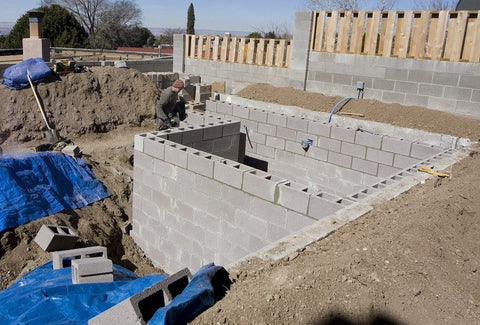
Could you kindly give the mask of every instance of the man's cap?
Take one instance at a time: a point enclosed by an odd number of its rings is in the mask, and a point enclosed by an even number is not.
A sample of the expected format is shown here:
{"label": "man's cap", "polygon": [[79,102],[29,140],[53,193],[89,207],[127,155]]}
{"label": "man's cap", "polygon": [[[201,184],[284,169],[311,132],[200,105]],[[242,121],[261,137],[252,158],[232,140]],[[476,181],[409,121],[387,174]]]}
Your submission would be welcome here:
{"label": "man's cap", "polygon": [[173,87],[182,89],[183,87],[184,89],[184,82],[182,80],[178,79],[173,83]]}

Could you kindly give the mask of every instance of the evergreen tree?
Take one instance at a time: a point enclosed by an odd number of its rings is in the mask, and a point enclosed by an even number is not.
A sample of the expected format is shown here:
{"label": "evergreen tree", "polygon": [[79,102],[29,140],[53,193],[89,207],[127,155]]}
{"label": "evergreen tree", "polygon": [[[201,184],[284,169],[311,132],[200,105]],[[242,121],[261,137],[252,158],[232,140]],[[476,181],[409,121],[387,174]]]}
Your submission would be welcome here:
{"label": "evergreen tree", "polygon": [[191,3],[188,8],[187,17],[187,24],[186,33],[189,34],[195,34],[194,26],[195,24],[195,20],[194,7],[192,3]]}

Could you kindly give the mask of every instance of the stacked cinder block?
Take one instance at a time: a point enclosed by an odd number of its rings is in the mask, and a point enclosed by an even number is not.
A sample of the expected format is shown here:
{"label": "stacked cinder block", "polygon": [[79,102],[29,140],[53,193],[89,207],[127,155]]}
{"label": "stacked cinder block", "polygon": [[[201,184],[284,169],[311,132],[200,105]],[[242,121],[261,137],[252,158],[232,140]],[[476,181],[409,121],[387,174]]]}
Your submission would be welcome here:
{"label": "stacked cinder block", "polygon": [[106,247],[100,246],[92,246],[94,247],[89,247],[52,252],[52,256],[53,268],[54,270],[63,268],[65,267],[64,263],[64,259],[72,260],[75,259],[86,259],[92,257],[100,257],[107,258],[107,251]]}
{"label": "stacked cinder block", "polygon": [[211,86],[210,84],[200,83],[196,83],[198,84],[194,84],[195,88],[195,103],[204,103],[211,98]]}
{"label": "stacked cinder block", "polygon": [[78,239],[78,235],[74,233],[71,229],[65,226],[59,226],[47,224],[42,225],[34,239],[34,240],[44,251],[49,252],[55,251],[66,250],[70,249],[74,247]]}
{"label": "stacked cinder block", "polygon": [[113,282],[113,266],[112,261],[104,257],[93,257],[91,258],[76,259],[71,261],[72,279],[73,284],[91,283],[106,282]]}
{"label": "stacked cinder block", "polygon": [[185,289],[192,278],[190,271],[186,268],[174,274],[146,289],[112,307],[87,321],[89,325],[101,324],[102,325],[112,325],[123,324],[127,325],[134,324],[146,324],[154,315],[157,310],[165,306]]}
{"label": "stacked cinder block", "polygon": [[144,74],[149,78],[154,81],[155,85],[160,89],[165,89],[172,85],[175,80],[179,78],[179,74],[178,73],[164,72],[149,72]]}

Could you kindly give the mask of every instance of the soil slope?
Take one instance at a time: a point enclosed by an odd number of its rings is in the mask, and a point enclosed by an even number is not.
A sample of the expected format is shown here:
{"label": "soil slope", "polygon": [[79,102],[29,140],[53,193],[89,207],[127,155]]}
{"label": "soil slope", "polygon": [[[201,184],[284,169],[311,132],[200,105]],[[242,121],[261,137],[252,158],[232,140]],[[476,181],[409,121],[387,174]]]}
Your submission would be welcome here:
{"label": "soil slope", "polygon": [[[276,262],[251,260],[229,272],[234,283],[224,299],[196,319],[196,324],[475,324],[480,318],[480,266],[479,223],[480,201],[479,181],[480,155],[474,150],[468,157],[453,167],[451,179],[432,179],[391,201],[376,207],[373,211],[302,251]],[[4,288],[22,274],[47,261],[50,257],[33,242],[35,234],[43,223],[67,225],[79,233],[81,239],[77,246],[105,245],[114,262],[134,270],[139,275],[162,271],[153,267],[128,234],[131,211],[131,196],[133,180],[133,134],[153,129],[153,106],[159,92],[150,80],[134,70],[109,68],[94,68],[89,72],[67,75],[36,86],[49,117],[61,135],[71,140],[82,149],[84,159],[113,195],[109,198],[81,209],[58,214],[0,233],[0,289]],[[421,108],[387,104],[372,100],[356,100],[348,103],[341,110],[364,114],[366,119],[469,138],[473,141],[480,139],[480,121]],[[45,126],[30,88],[16,92],[0,87],[1,146],[5,152],[25,150],[44,141]],[[259,83],[242,90],[238,95],[248,98],[327,111],[340,99],[288,88],[277,88]]]}

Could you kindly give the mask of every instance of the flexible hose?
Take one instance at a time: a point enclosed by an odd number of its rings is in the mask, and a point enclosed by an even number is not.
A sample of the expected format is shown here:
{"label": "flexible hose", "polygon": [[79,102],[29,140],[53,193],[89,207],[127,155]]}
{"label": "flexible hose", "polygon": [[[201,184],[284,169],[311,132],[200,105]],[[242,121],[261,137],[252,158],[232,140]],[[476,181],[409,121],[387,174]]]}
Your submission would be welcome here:
{"label": "flexible hose", "polygon": [[328,123],[332,122],[331,121],[332,116],[338,107],[338,106],[344,102],[348,102],[349,100],[356,99],[353,97],[345,97],[343,98],[335,104],[330,113],[328,119]]}

